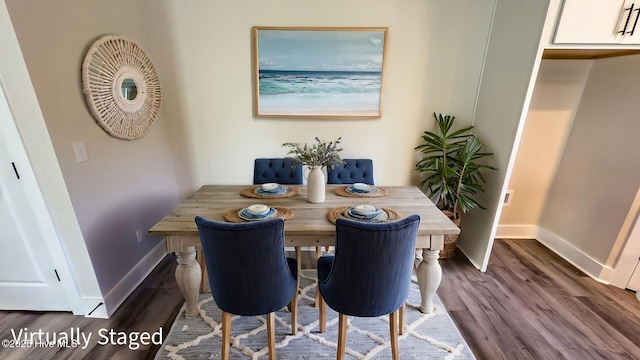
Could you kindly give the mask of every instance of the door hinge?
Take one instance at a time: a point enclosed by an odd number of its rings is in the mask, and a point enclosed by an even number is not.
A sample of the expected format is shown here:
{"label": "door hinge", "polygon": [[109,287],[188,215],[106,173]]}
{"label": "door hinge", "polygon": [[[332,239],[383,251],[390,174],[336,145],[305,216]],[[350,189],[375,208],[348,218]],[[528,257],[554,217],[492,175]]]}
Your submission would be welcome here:
{"label": "door hinge", "polygon": [[54,271],[59,282],[61,281],[61,280],[58,273],[56,269],[54,269]]}
{"label": "door hinge", "polygon": [[20,175],[19,175],[18,171],[14,162],[11,163],[14,171],[16,175],[17,179],[20,179]]}

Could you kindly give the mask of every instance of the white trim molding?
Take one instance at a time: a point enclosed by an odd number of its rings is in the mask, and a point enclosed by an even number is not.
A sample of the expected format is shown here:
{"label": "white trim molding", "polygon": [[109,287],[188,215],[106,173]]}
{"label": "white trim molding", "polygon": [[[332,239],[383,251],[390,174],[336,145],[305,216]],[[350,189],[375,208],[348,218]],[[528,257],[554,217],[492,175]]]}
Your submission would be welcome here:
{"label": "white trim molding", "polygon": [[104,297],[105,307],[107,318],[111,316],[126,299],[142,282],[160,262],[167,254],[166,240],[164,238],[132,268]]}
{"label": "white trim molding", "polygon": [[552,232],[544,228],[540,227],[537,234],[536,239],[542,244],[567,261],[595,280],[605,284],[609,284],[609,278],[613,270],[611,267],[602,264],[575,247],[564,239]]}
{"label": "white trim molding", "polygon": [[538,225],[499,225],[496,234],[495,238],[500,239],[535,239],[538,231]]}
{"label": "white trim molding", "polygon": [[612,285],[623,289],[627,287],[636,269],[640,255],[640,189],[639,187],[633,202],[622,226],[615,244],[607,263],[610,264],[615,264],[615,269],[611,275],[610,280]]}

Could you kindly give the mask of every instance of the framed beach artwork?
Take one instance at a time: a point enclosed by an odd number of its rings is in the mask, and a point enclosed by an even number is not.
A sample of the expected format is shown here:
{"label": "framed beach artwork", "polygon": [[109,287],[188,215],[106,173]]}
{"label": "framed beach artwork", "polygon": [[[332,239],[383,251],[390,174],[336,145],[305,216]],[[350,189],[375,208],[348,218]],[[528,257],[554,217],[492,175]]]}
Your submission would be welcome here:
{"label": "framed beach artwork", "polygon": [[253,57],[255,89],[254,102],[256,117],[329,119],[340,118],[375,119],[381,117],[381,97],[387,33],[387,28],[374,28],[254,27],[253,32]]}

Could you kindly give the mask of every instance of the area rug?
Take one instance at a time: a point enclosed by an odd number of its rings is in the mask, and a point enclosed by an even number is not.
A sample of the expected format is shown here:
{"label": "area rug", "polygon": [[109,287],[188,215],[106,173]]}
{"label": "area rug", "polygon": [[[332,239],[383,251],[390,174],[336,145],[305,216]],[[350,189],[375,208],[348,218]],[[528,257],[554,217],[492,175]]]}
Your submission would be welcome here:
{"label": "area rug", "polygon": [[[420,296],[417,284],[413,280],[405,311],[405,333],[399,337],[400,359],[476,359],[437,296],[434,300],[435,312],[427,315],[419,312]],[[298,309],[298,331],[296,336],[290,335],[290,314],[286,308],[276,312],[276,359],[298,359],[303,360],[334,359],[336,355],[338,324],[337,313],[328,308],[327,319],[327,332],[318,333],[318,310],[313,306],[315,295],[315,270],[303,270],[300,275],[301,291]],[[190,319],[184,317],[182,308],[155,359],[221,359],[221,312],[210,294],[200,294],[198,305],[201,317]],[[360,318],[349,316],[345,359],[391,359],[388,316],[376,318]],[[229,359],[268,359],[266,325],[264,316],[247,317],[233,316],[231,324],[232,345]]]}

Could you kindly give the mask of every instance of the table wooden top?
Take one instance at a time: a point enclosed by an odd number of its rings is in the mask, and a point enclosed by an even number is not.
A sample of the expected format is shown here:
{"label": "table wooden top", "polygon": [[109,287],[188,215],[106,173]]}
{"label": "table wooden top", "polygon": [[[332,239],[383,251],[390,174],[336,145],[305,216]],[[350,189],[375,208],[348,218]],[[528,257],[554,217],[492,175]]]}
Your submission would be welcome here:
{"label": "table wooden top", "polygon": [[285,221],[285,235],[290,236],[334,236],[336,227],[327,218],[328,211],[336,207],[366,204],[393,209],[399,212],[402,218],[415,213],[421,216],[418,236],[452,234],[458,234],[461,230],[436,207],[420,189],[414,186],[383,186],[387,191],[386,196],[374,198],[357,198],[338,196],[332,190],[340,185],[326,185],[326,201],[318,204],[308,202],[306,198],[306,185],[293,185],[301,188],[300,195],[288,198],[264,199],[242,197],[239,192],[252,185],[204,185],[169,214],[151,228],[148,232],[152,235],[198,236],[198,231],[194,219],[196,215],[219,221],[224,221],[223,214],[231,209],[242,208],[259,203],[271,206],[287,207],[295,212],[292,218]]}

